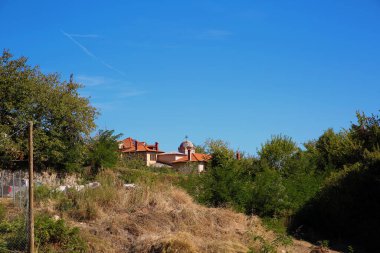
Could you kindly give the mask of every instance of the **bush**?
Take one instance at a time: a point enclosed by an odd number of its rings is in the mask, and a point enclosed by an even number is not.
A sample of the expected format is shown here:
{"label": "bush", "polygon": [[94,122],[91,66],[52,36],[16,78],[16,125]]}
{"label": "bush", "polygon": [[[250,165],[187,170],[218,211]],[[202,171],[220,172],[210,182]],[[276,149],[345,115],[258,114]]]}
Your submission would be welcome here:
{"label": "bush", "polygon": [[[87,246],[83,239],[80,236],[79,228],[71,228],[61,219],[56,221],[48,216],[39,214],[35,218],[35,225],[34,229],[35,233],[35,246],[39,252],[86,252]],[[24,217],[19,217],[11,221],[4,221],[0,223],[0,252],[17,251],[25,251],[27,247],[28,243],[26,223]]]}
{"label": "bush", "polygon": [[0,203],[0,223],[3,221],[6,215],[6,210],[3,204]]}
{"label": "bush", "polygon": [[52,189],[45,185],[39,185],[34,188],[34,199],[36,203],[40,203],[45,201],[48,199],[56,199],[62,197],[63,193]]}
{"label": "bush", "polygon": [[106,170],[101,172],[97,175],[96,179],[100,184],[100,186],[96,188],[86,188],[80,191],[76,191],[75,189],[69,189],[59,200],[56,207],[59,211],[68,213],[70,217],[80,221],[89,220],[93,220],[97,218],[100,212],[101,208],[109,208],[118,204],[120,196],[119,190],[122,186],[122,182],[118,179],[116,175],[112,170]]}
{"label": "bush", "polygon": [[45,252],[86,252],[87,246],[83,239],[80,236],[80,232],[78,228],[71,228],[65,224],[64,220],[60,219],[59,220],[55,220],[51,218],[46,215],[37,215],[35,222],[35,242],[36,246],[40,251]]}
{"label": "bush", "polygon": [[271,170],[265,170],[257,175],[254,184],[251,195],[250,204],[249,209],[254,213],[259,214],[263,216],[283,216],[287,212],[290,207],[290,203],[283,180],[278,172]]}
{"label": "bush", "polygon": [[377,239],[380,222],[379,216],[380,212],[380,204],[378,200],[380,199],[380,173],[379,171],[380,163],[369,167],[364,167],[359,164],[348,167],[344,170],[333,174],[326,182],[322,190],[301,209],[295,216],[290,230],[293,232],[302,225],[302,232],[308,239],[317,240],[328,238],[331,240],[340,240],[343,238],[356,246],[363,247],[372,252],[377,249]]}

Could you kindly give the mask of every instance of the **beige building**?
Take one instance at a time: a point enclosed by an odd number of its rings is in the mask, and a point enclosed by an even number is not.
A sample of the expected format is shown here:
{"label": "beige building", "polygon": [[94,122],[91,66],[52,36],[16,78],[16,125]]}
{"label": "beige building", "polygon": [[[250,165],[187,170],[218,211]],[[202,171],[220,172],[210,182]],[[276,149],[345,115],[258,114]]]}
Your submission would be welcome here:
{"label": "beige building", "polygon": [[195,170],[199,172],[204,172],[206,162],[211,159],[211,155],[196,153],[195,151],[195,147],[191,141],[185,140],[180,145],[177,152],[173,152],[158,154],[157,159],[158,162],[166,164],[172,166],[176,170],[180,172],[185,172],[189,173]]}
{"label": "beige building", "polygon": [[142,142],[135,140],[130,137],[120,141],[119,142],[119,150],[121,154],[122,157],[138,158],[143,160],[146,164],[148,167],[157,163],[157,155],[164,152],[159,150],[159,144],[160,143],[156,142],[152,145],[148,145],[146,142]]}

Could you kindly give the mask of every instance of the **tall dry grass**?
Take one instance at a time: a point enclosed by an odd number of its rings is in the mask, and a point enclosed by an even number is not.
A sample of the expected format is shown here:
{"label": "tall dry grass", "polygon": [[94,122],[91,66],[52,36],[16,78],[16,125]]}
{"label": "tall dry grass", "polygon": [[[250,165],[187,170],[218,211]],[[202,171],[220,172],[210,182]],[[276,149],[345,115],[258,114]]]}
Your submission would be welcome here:
{"label": "tall dry grass", "polygon": [[[245,216],[226,209],[204,207],[194,203],[192,199],[187,193],[180,189],[162,182],[156,182],[148,184],[139,184],[135,189],[124,189],[122,183],[117,175],[111,171],[103,171],[96,178],[101,183],[101,187],[77,192],[72,191],[68,193],[66,199],[61,199],[57,206],[61,215],[65,216],[80,227],[89,243],[92,252],[246,252],[252,249],[259,250],[261,242],[253,239],[257,236],[267,237],[272,235],[264,230],[257,218]],[[66,205],[66,209],[61,207]]]}

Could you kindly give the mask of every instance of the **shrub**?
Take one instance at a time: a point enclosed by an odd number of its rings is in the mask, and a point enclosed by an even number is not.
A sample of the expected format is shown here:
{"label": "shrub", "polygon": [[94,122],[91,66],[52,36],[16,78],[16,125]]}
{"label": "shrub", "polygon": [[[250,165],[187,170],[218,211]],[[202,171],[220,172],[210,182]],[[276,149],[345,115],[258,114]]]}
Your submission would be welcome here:
{"label": "shrub", "polygon": [[265,170],[257,175],[254,184],[252,191],[249,208],[252,212],[257,213],[263,216],[281,216],[285,214],[290,207],[290,204],[283,181],[281,177],[278,172],[271,170]]}
{"label": "shrub", "polygon": [[63,193],[52,189],[45,185],[39,185],[34,188],[34,198],[35,202],[40,203],[45,201],[48,199],[57,199],[62,197]]}
{"label": "shrub", "polygon": [[[41,252],[86,252],[87,246],[83,239],[80,236],[79,228],[71,228],[61,219],[57,221],[44,214],[40,214],[35,216],[35,247]],[[17,251],[25,251],[28,244],[27,231],[25,217],[19,217],[11,221],[4,221],[0,223],[0,252]]]}
{"label": "shrub", "polygon": [[86,252],[87,246],[83,239],[80,236],[80,232],[78,228],[70,228],[62,219],[56,220],[51,218],[46,215],[37,215],[35,222],[35,241],[37,248],[43,252]]}
{"label": "shrub", "polygon": [[6,211],[4,205],[0,203],[0,221],[1,223],[4,219],[6,215]]}
{"label": "shrub", "polygon": [[60,198],[56,206],[57,209],[62,212],[66,212],[73,218],[80,221],[87,220],[93,220],[97,218],[100,212],[100,208],[109,208],[114,206],[118,204],[120,196],[120,192],[119,190],[122,186],[122,182],[118,179],[115,173],[110,170],[106,170],[101,172],[96,176],[96,181],[100,182],[100,186],[96,188],[86,188],[80,191],[76,191],[75,189],[69,189],[64,196]]}

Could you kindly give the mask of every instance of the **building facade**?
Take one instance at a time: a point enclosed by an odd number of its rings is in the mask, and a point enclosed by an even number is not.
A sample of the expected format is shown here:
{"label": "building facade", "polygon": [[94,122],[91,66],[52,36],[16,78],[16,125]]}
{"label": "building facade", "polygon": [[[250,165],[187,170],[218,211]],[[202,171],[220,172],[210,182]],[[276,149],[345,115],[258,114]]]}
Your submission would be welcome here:
{"label": "building facade", "polygon": [[155,144],[149,145],[145,142],[142,142],[129,137],[121,141],[119,141],[119,149],[122,158],[140,159],[144,161],[148,167],[157,163],[157,155],[161,153],[165,153],[163,151],[159,150],[159,143],[155,141]]}

